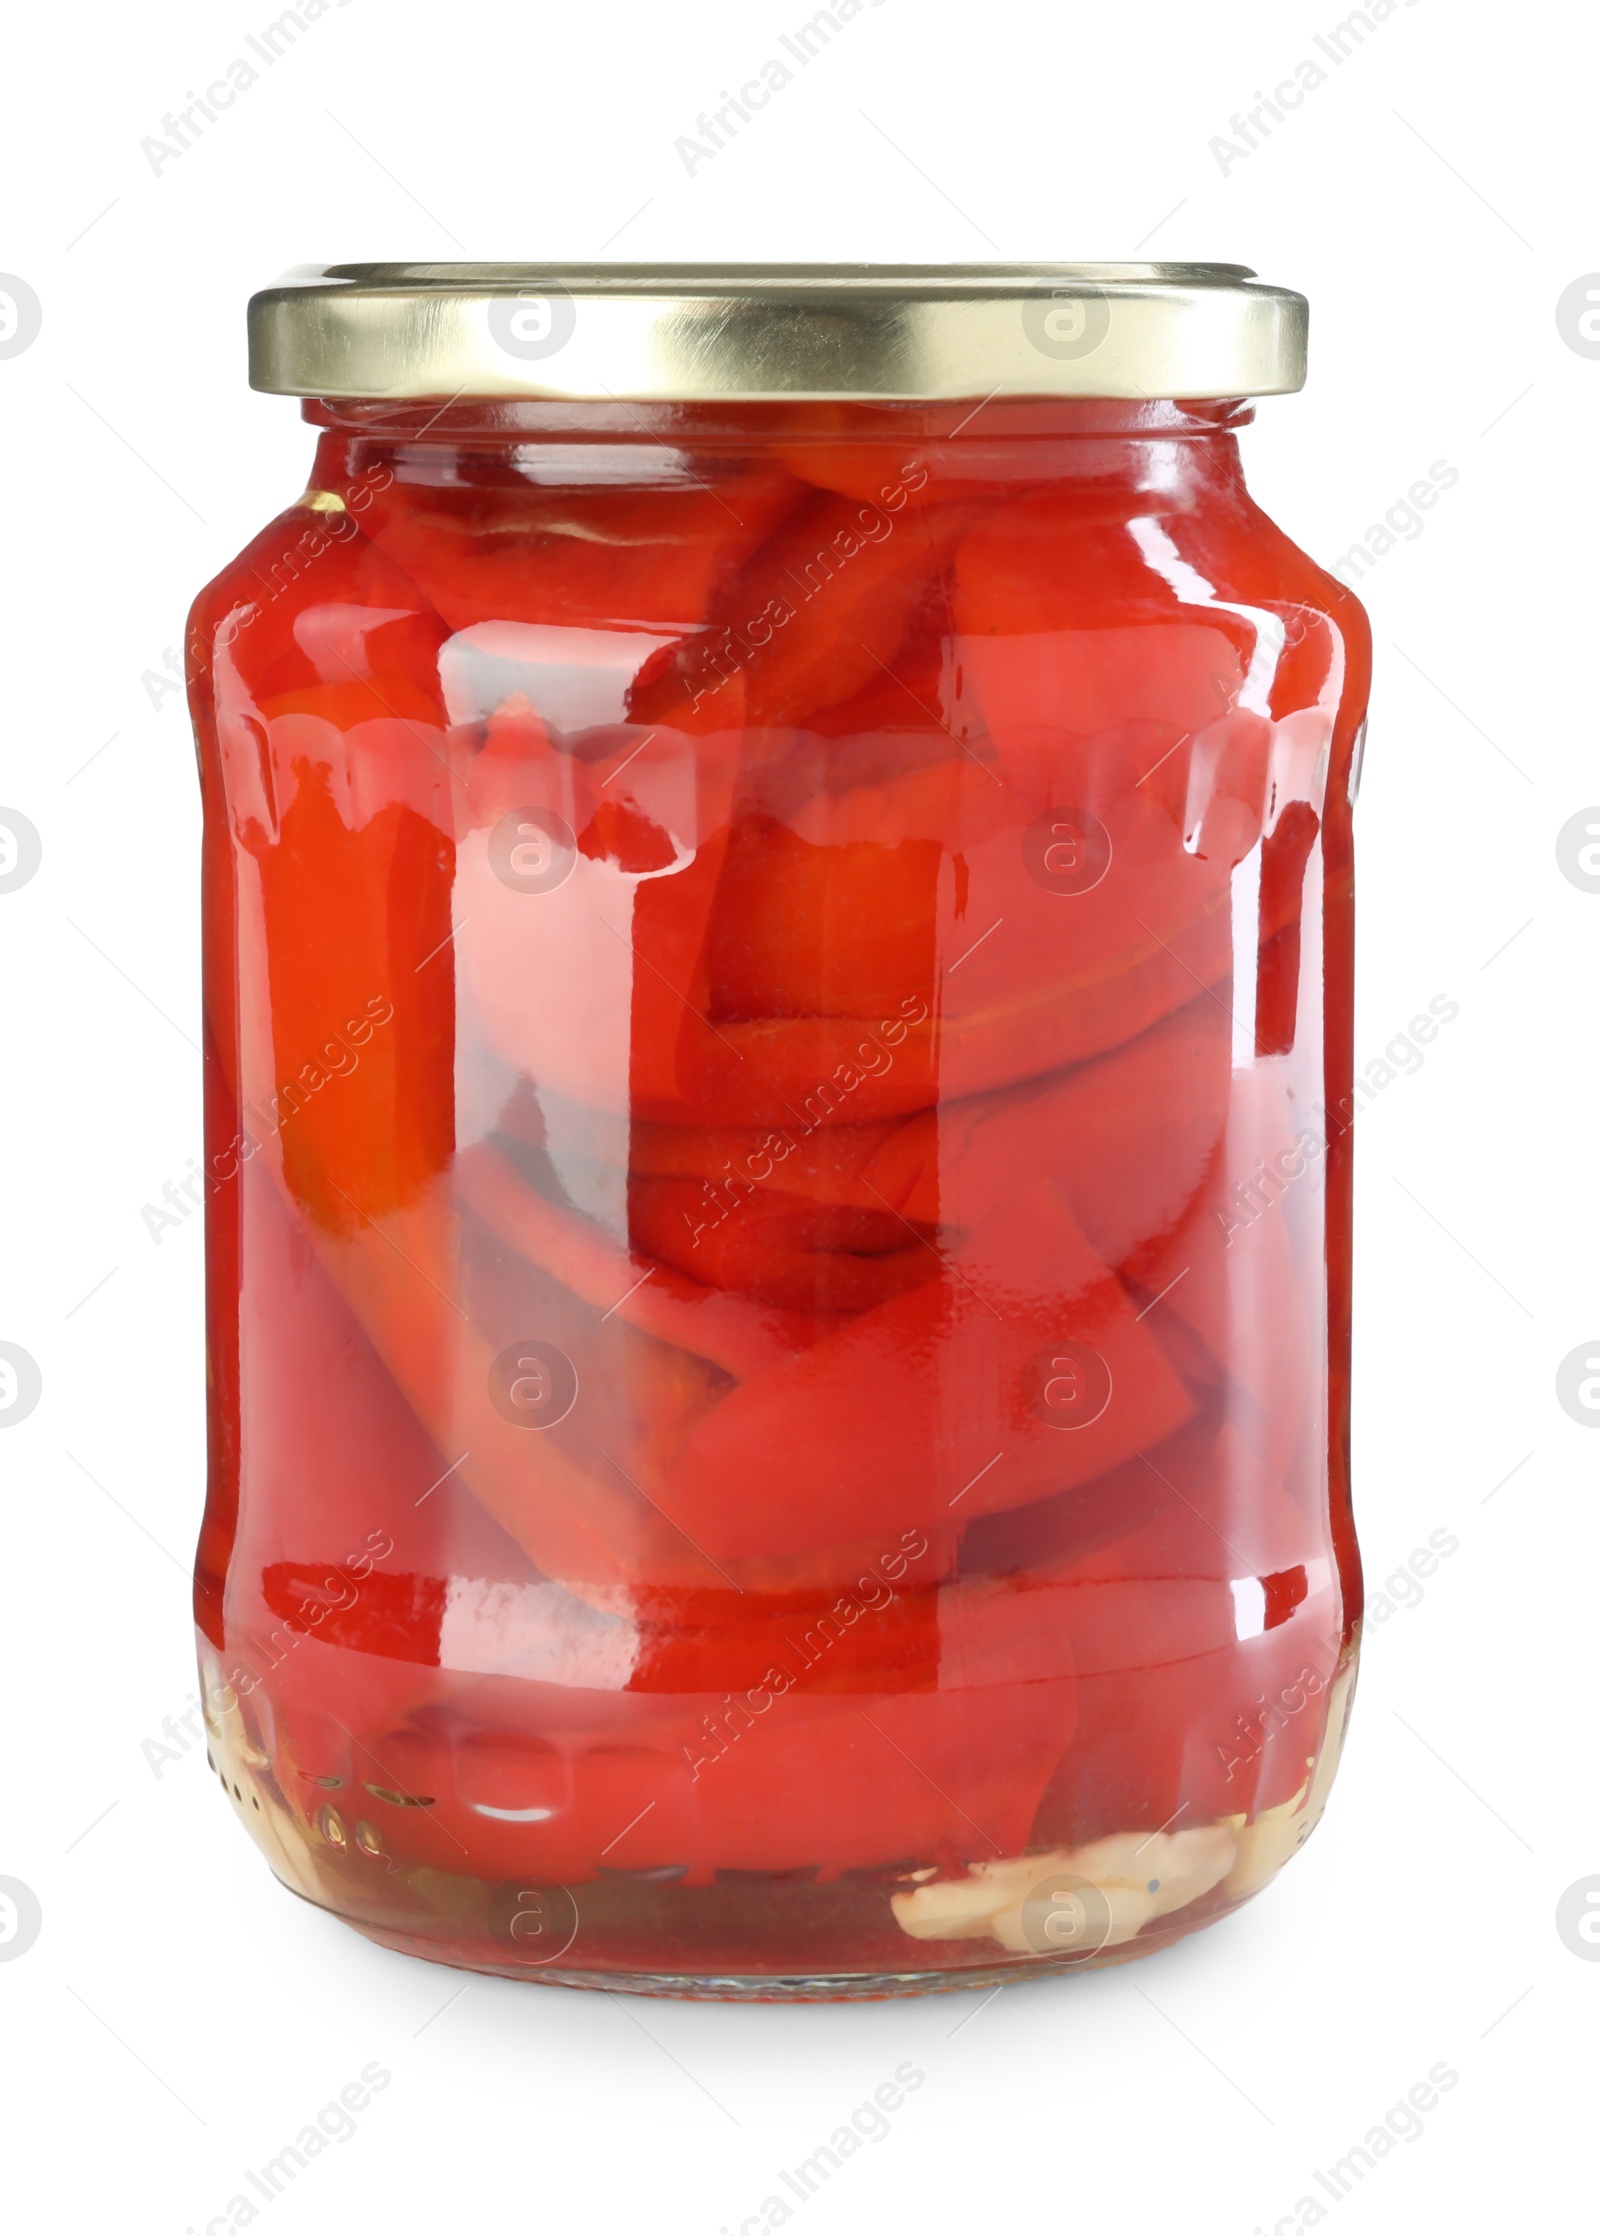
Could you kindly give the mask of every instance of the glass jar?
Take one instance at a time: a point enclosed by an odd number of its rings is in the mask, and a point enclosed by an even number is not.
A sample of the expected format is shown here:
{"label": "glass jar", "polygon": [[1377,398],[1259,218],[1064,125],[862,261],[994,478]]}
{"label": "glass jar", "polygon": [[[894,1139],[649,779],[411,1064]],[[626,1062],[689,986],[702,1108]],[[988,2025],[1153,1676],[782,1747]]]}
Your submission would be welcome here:
{"label": "glass jar", "polygon": [[203,793],[211,1475],[196,1586],[213,1765],[286,1883],[387,1946],[510,1976],[722,1996],[866,1996],[1125,1960],[1229,1912],[1267,1883],[1320,1817],[1347,1715],[1361,1592],[1347,1487],[1353,802],[1370,656],[1362,608],[1255,508],[1238,461],[1251,396],[1301,384],[1305,304],[1231,266],[891,270],[347,267],[271,290],[251,306],[255,385],[302,396],[319,436],[309,489],[198,598],[188,636]]}

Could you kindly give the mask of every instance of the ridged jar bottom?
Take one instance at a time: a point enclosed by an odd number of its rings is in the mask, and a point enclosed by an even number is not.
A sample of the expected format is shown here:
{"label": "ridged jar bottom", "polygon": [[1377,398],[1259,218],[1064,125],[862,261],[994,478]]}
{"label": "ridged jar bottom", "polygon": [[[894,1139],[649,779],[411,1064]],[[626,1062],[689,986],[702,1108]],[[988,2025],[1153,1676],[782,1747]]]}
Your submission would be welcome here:
{"label": "ridged jar bottom", "polygon": [[480,1942],[415,1931],[351,1914],[282,1878],[280,1883],[377,1945],[411,1957],[484,1976],[571,1988],[610,1991],[675,2000],[779,2003],[868,2001],[974,1991],[1038,1981],[1129,1963],[1160,1952],[1244,1905],[1237,1901],[1222,1903],[1204,1913],[1177,1918],[1126,1943],[1091,1954],[996,1957],[992,1949],[935,1966],[873,1969],[723,1968],[656,1970],[624,1962],[539,1965],[500,1959]]}

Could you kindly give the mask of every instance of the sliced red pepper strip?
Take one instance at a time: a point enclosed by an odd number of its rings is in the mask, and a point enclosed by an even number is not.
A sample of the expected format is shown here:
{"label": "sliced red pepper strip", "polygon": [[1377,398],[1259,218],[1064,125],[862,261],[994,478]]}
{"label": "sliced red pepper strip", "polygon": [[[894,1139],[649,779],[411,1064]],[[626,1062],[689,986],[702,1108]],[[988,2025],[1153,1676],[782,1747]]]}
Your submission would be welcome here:
{"label": "sliced red pepper strip", "polygon": [[1137,1558],[1138,1534],[1161,1520],[1179,1500],[1204,1501],[1208,1491],[1221,1410],[1207,1392],[1195,1391],[1200,1409],[1172,1436],[1089,1481],[1022,1505],[978,1517],[964,1525],[957,1568],[961,1575],[1090,1574],[1086,1564],[1105,1548],[1114,1563]]}
{"label": "sliced red pepper strip", "polygon": [[893,660],[919,606],[983,506],[965,502],[931,508],[913,515],[823,491],[790,516],[721,593],[706,628],[661,657],[634,685],[628,713],[634,722],[678,724],[685,713],[713,701],[735,676],[743,679],[748,723],[755,730],[782,730],[849,699]]}
{"label": "sliced red pepper strip", "polygon": [[[966,859],[972,884],[968,921],[1018,927],[984,943],[942,982],[946,1014],[935,1032],[931,1002],[935,956],[927,929],[942,850],[934,838],[813,844],[777,823],[740,821],[731,853],[716,807],[732,777],[731,747],[660,732],[589,763],[551,750],[541,726],[471,777],[474,816],[489,826],[463,850],[460,952],[497,1047],[518,1068],[569,1100],[655,1119],[711,1118],[729,1124],[858,1123],[929,1104],[937,1087],[956,1096],[1045,1072],[1121,1042],[1218,980],[1232,961],[1226,872],[1184,854],[1167,814],[1138,795],[1106,808],[1117,852],[1101,889],[1062,899],[1029,876],[1015,832],[975,838]],[[580,836],[582,858],[561,888],[534,897],[508,891],[489,865],[491,810],[532,804],[555,811],[580,835],[594,831],[614,773],[617,798],[694,855],[669,872],[628,873]],[[976,834],[994,787],[981,770],[954,758],[884,789],[896,797],[871,803],[912,831],[937,830],[941,800]],[[663,785],[684,753],[696,771],[693,814],[673,810]],[[630,1015],[627,1052],[598,1022]],[[544,990],[540,1004],[525,1003],[518,990],[533,976]],[[903,892],[887,872],[904,867]]]}
{"label": "sliced red pepper strip", "polygon": [[962,453],[933,443],[895,442],[843,435],[843,439],[785,443],[773,452],[793,474],[815,487],[898,514],[902,507],[915,511],[947,502],[986,497],[993,503],[1016,493],[1028,477],[1013,464],[1009,473],[988,460],[989,471],[974,470]]}
{"label": "sliced red pepper strip", "polygon": [[[962,915],[952,921],[925,890],[946,891],[936,844],[923,862],[916,838],[873,844],[868,831],[926,831],[940,788],[949,800],[951,778],[937,768],[806,811],[830,841],[819,846],[770,824],[742,882],[725,881],[712,926],[714,1025],[720,1042],[701,1034],[702,1075],[693,1081],[695,1110],[724,1122],[780,1122],[841,1067],[866,1066],[864,1092],[846,1091],[854,1124],[934,1100],[932,1017],[890,1066],[872,1031],[898,1009],[908,1020],[937,997],[938,1090],[956,1097],[1039,1075],[1121,1043],[1227,976],[1232,960],[1230,858],[1213,861],[1184,850],[1174,817],[1137,787],[1142,757],[1125,738],[1101,741],[1080,756],[1095,785],[1084,808],[1103,826],[1111,858],[1103,876],[1086,890],[1056,891],[1033,857],[1049,840],[977,818],[994,788],[976,765],[952,764],[968,801],[947,824],[943,848],[954,849]],[[871,934],[887,917],[907,938],[852,940],[857,925]],[[1064,789],[1074,761],[1054,739]],[[780,1090],[758,1102],[755,1087],[765,1078]],[[902,896],[894,874],[903,862],[911,883]],[[900,985],[900,1003],[869,1009]],[[928,956],[928,918],[937,925],[934,955]]]}
{"label": "sliced red pepper strip", "polygon": [[[1053,1191],[1035,1185],[977,1228],[937,1277],[855,1320],[796,1360],[732,1394],[695,1429],[660,1492],[662,1507],[718,1559],[806,1549],[854,1534],[947,1522],[959,1502],[962,1521],[1086,1481],[1174,1431],[1195,1408],[1154,1338],[1137,1325],[1134,1308]],[[1052,1347],[1090,1345],[1110,1369],[1111,1398],[1097,1418],[1069,1432],[1055,1427],[1029,1376],[1047,1370]]]}
{"label": "sliced red pepper strip", "polygon": [[1229,1092],[1229,1020],[1219,1005],[1202,1000],[1112,1053],[1027,1089],[950,1105],[908,1121],[891,1134],[861,1174],[863,1188],[912,1220],[971,1228],[1013,1196],[1020,1173],[1047,1172],[1056,1180],[1094,1249],[1107,1265],[1121,1265],[1139,1245],[1169,1230],[1195,1197],[1225,1123]]}
{"label": "sliced red pepper strip", "polygon": [[731,1223],[751,1190],[884,1216],[890,1211],[929,1229],[971,1227],[1013,1190],[1018,1172],[1048,1173],[1063,1189],[1086,1235],[1105,1263],[1115,1266],[1171,1226],[1194,1199],[1225,1122],[1229,1092],[1230,1020],[1219,1003],[1204,997],[1119,1050],[1032,1085],[969,1099],[876,1126],[774,1131],[635,1125],[627,1151],[635,1189],[644,1176],[668,1178],[708,1194]]}
{"label": "sliced red pepper strip", "polygon": [[[747,1691],[781,1662],[806,1692],[862,1694],[936,1688],[949,1670],[952,1624],[958,1624],[962,1594],[938,1586],[892,1587],[872,1563],[846,1588],[822,1596],[722,1594],[681,1592],[629,1615],[599,1615],[543,1578],[447,1573],[371,1565],[359,1576],[339,1560],[267,1559],[260,1574],[266,1610],[304,1638],[435,1668],[559,1681],[564,1648],[569,1682],[597,1684],[608,1675],[617,1689],[670,1694]],[[927,1540],[910,1532],[896,1562],[901,1575],[928,1551]],[[274,1535],[292,1545],[294,1521],[286,1516]],[[1044,1674],[1062,1674],[1059,1654]],[[1009,1674],[1024,1674],[1023,1656]]]}
{"label": "sliced red pepper strip", "polygon": [[[247,1241],[251,1280],[238,1305],[245,1354],[240,1419],[243,1500],[229,1571],[224,1636],[240,1667],[257,1677],[280,1660],[297,1638],[339,1638],[374,1653],[427,1662],[437,1639],[437,1593],[409,1584],[451,1562],[470,1567],[502,1591],[537,1578],[523,1554],[460,1483],[461,1447],[442,1453],[425,1434],[292,1211],[267,1151],[252,1152],[229,1185],[229,1196]],[[420,1275],[392,1256],[399,1275],[421,1288]],[[366,1689],[341,1707],[353,1712]]]}
{"label": "sliced red pepper strip", "polygon": [[[319,1225],[342,1229],[409,1200],[446,1164],[453,1148],[454,979],[434,958],[450,934],[453,857],[446,772],[419,752],[411,725],[340,703],[355,719],[347,731],[321,715],[289,712],[269,716],[256,779],[264,820],[242,822],[239,842],[256,861],[265,952],[260,964],[270,996],[271,1049],[246,1041],[242,1120],[247,1132],[278,1137],[289,1186]],[[349,684],[333,693],[341,702],[364,688]]]}
{"label": "sliced red pepper strip", "polygon": [[[954,610],[958,628],[974,640],[1005,638],[1018,661],[1008,681],[997,658],[985,664],[996,699],[991,718],[1006,725],[1052,720],[1055,706],[1077,707],[1067,726],[1087,736],[1136,717],[1177,718],[1186,728],[1199,726],[1230,706],[1256,636],[1250,619],[1209,603],[1209,583],[1191,567],[1192,595],[1179,594],[1147,555],[1149,541],[1170,547],[1175,516],[1123,491],[1088,496],[1067,482],[1043,486],[988,512],[963,542],[955,563]],[[1153,627],[1159,637],[1131,647],[1122,632]],[[1210,686],[1214,667],[1221,687]]]}
{"label": "sliced red pepper strip", "polygon": [[[508,1260],[497,1246],[484,1255],[458,1223],[445,1182],[403,1209],[346,1234],[316,1232],[317,1247],[351,1310],[437,1449],[462,1455],[456,1473],[542,1573],[600,1607],[626,1612],[649,1601],[665,1622],[682,1592],[811,1594],[848,1583],[883,1545],[855,1528],[795,1559],[789,1548],[760,1546],[751,1560],[718,1563],[668,1518],[659,1486],[683,1446],[686,1425],[732,1385],[694,1351],[657,1340],[619,1316],[602,1313],[525,1260]],[[491,1399],[492,1373],[503,1348],[529,1337],[554,1342],[571,1357],[585,1404],[549,1431],[524,1429],[500,1414]],[[713,1318],[772,1322],[781,1316],[713,1297],[706,1307]],[[934,1573],[942,1573],[953,1549],[954,1524],[946,1519],[932,1533]]]}
{"label": "sliced red pepper strip", "polygon": [[633,1173],[628,1182],[629,1227],[637,1243],[684,1274],[696,1275],[721,1290],[810,1316],[810,1340],[822,1332],[814,1315],[867,1310],[929,1277],[938,1268],[924,1235],[882,1205],[826,1205],[721,1178],[723,1185]]}
{"label": "sliced red pepper strip", "polygon": [[[827,1879],[843,1870],[1020,1853],[1051,1773],[1074,1734],[1076,1686],[1070,1674],[944,1690],[843,1693],[808,1689],[802,1657],[782,1649],[746,1686],[696,1695],[633,1694],[430,1672],[330,1645],[308,1645],[273,1673],[269,1696],[276,1753],[300,1789],[292,1798],[308,1822],[331,1798],[303,1772],[337,1783],[379,1829],[386,1851],[406,1863],[459,1872],[464,1849],[477,1877],[584,1883],[609,1872],[654,1872],[703,1886],[719,1873],[780,1871]],[[972,1657],[986,1663],[989,1640],[1004,1659],[1005,1607],[975,1606],[964,1628]],[[326,1698],[360,1699],[370,1720],[340,1741],[321,1707]]]}
{"label": "sliced red pepper strip", "polygon": [[[1183,1805],[1184,1820],[1198,1824],[1282,1805],[1302,1790],[1324,1739],[1329,1681],[1335,1657],[1330,1610],[1301,1617],[1261,1638],[1195,1656],[1079,1678],[1081,1720],[1074,1743],[1040,1804],[1032,1835],[1036,1844],[1074,1846],[1119,1831],[1161,1827]],[[1097,1619],[1149,1632],[1173,1612],[1170,1595],[1134,1585],[1104,1588],[1109,1602]]]}
{"label": "sliced red pepper strip", "polygon": [[531,1187],[505,1155],[490,1142],[481,1142],[461,1152],[455,1163],[455,1195],[508,1247],[545,1269],[566,1288],[608,1316],[614,1313],[663,1341],[711,1360],[742,1379],[763,1373],[815,1340],[820,1331],[815,1311],[791,1314],[720,1293],[723,1284],[692,1279],[657,1255],[612,1241],[596,1224],[560,1207]]}
{"label": "sliced red pepper strip", "polygon": [[786,755],[746,774],[750,797],[786,814],[809,803],[820,792],[840,795],[855,786],[887,782],[920,764],[952,758],[955,741],[944,725],[948,689],[948,613],[940,597],[930,594],[916,610],[890,666],[879,666],[855,692],[827,707],[810,710],[803,730],[794,732]]}
{"label": "sliced red pepper strip", "polygon": [[[1308,1433],[1315,1380],[1312,1328],[1289,1234],[1294,1205],[1284,1203],[1286,1192],[1320,1190],[1320,1132],[1296,1119],[1274,1067],[1235,1077],[1229,1128],[1203,1185],[1178,1228],[1135,1261],[1137,1282],[1192,1329],[1247,1401],[1232,1431],[1259,1448],[1268,1476],[1279,1480],[1295,1447]],[[1246,1507],[1249,1499],[1242,1484],[1236,1499]]]}
{"label": "sliced red pepper strip", "polygon": [[[721,1030],[736,1021],[818,1017],[881,1018],[931,997],[941,958],[941,883],[950,886],[949,860],[1003,830],[1005,801],[996,777],[935,736],[938,757],[837,792],[825,781],[796,801],[791,763],[746,774],[709,932],[709,1016]],[[861,765],[862,755],[831,752],[806,759],[809,777],[837,777],[847,759]]]}
{"label": "sliced red pepper strip", "polygon": [[931,477],[927,462],[905,445],[847,439],[836,442],[802,442],[782,446],[774,452],[792,473],[815,488],[827,490],[856,501],[898,512],[904,505],[936,502],[951,492]]}
{"label": "sliced red pepper strip", "polygon": [[321,510],[302,502],[279,516],[197,603],[190,623],[190,648],[199,655],[198,679],[219,711],[256,712],[264,701],[323,685],[375,679],[403,683],[434,675],[437,650],[448,632],[414,578],[361,535],[356,514]]}
{"label": "sliced red pepper strip", "polygon": [[[1275,1484],[1260,1483],[1240,1502],[1227,1480],[1227,1454],[1191,1444],[1187,1432],[1155,1456],[1175,1496],[1128,1534],[1085,1552],[1045,1552],[1017,1581],[1025,1593],[1016,1619],[1054,1630],[1078,1675],[1085,1723],[1040,1812],[1035,1839],[1070,1844],[1132,1827],[1163,1825],[1181,1801],[1198,1821],[1281,1804],[1298,1792],[1321,1742],[1327,1688],[1343,1645],[1341,1598],[1325,1522]],[[1006,1530],[1021,1540],[1031,1517],[1019,1513],[983,1526],[983,1536]]]}
{"label": "sliced red pepper strip", "polygon": [[892,1013],[900,998],[932,987],[938,936],[937,894],[946,851],[936,838],[816,845],[770,817],[742,815],[736,819],[716,895],[709,959],[710,1014],[718,1024],[753,1018],[836,1016],[855,1018]]}
{"label": "sliced red pepper strip", "polygon": [[[617,1469],[591,1471],[572,1456],[556,1431],[526,1430],[497,1412],[489,1393],[498,1350],[451,1299],[463,1285],[455,1223],[443,1185],[378,1224],[366,1221],[354,1235],[324,1238],[320,1245],[340,1288],[435,1445],[462,1453],[461,1473],[483,1504],[548,1577],[625,1609],[640,1578],[665,1586],[712,1587],[727,1580]],[[660,1404],[652,1425],[669,1430],[672,1410],[664,1386],[652,1388],[643,1351],[650,1340],[631,1331],[639,1354],[627,1361],[632,1396]]]}
{"label": "sliced red pepper strip", "polygon": [[376,496],[362,523],[375,543],[414,575],[450,628],[460,630],[491,620],[585,627],[653,623],[679,627],[704,620],[718,586],[806,495],[781,469],[759,467],[696,482],[613,488],[534,485],[517,474],[487,471],[479,482],[436,489],[397,480]]}
{"label": "sliced red pepper strip", "polygon": [[870,1122],[928,1107],[941,1092],[958,1099],[1054,1072],[1119,1046],[1193,999],[1196,986],[1216,986],[1227,974],[1231,959],[1226,889],[1202,914],[1162,938],[1140,936],[1110,964],[1074,967],[1063,960],[1055,982],[1006,996],[997,987],[989,1003],[934,1021],[924,995],[903,996],[898,1015],[732,1021],[695,1036],[680,1065],[676,1094],[641,1097],[635,1111],[642,1119],[764,1127]]}
{"label": "sliced red pepper strip", "polygon": [[[402,1203],[442,1167],[454,1144],[450,1084],[456,1023],[451,974],[424,967],[449,934],[455,815],[436,659],[444,628],[410,579],[356,535],[330,542],[292,568],[292,594],[218,629],[212,673],[219,753],[237,845],[256,865],[259,900],[241,913],[241,975],[252,984],[239,1086],[241,1131],[277,1138],[288,1185],[321,1224],[349,1228],[367,1211]],[[270,1043],[260,1027],[270,1004]],[[303,511],[312,522],[344,518]]]}

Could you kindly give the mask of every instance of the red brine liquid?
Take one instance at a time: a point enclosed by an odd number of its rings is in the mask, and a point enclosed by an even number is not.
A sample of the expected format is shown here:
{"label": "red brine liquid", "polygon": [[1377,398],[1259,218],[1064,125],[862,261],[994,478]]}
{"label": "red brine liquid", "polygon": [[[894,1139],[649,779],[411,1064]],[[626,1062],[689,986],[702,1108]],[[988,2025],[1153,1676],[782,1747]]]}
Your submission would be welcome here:
{"label": "red brine liquid", "polygon": [[189,640],[205,802],[211,1487],[196,1579],[207,1723],[221,1780],[286,1882],[389,1945],[508,1974],[730,1994],[871,1993],[1116,1960],[1168,1942],[1264,1886],[1318,1820],[1347,1711],[1360,1592],[1347,1486],[1351,801],[1369,667],[1365,617],[1249,500],[1236,453],[1245,406],[1001,401],[969,406],[324,405],[313,484],[197,601]]}

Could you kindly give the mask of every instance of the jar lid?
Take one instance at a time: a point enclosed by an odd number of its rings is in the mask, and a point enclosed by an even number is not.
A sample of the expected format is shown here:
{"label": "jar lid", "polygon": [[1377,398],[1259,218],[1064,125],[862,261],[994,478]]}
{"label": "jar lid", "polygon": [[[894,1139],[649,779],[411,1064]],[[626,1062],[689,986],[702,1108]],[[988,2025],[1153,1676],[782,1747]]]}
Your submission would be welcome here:
{"label": "jar lid", "polygon": [[257,390],[312,397],[454,399],[460,396],[635,402],[708,399],[909,401],[1010,395],[1205,400],[1290,392],[1304,385],[1307,305],[1301,294],[1259,283],[1247,267],[1221,264],[1094,263],[948,266],[808,265],[341,264],[293,272],[249,303],[250,381]]}

